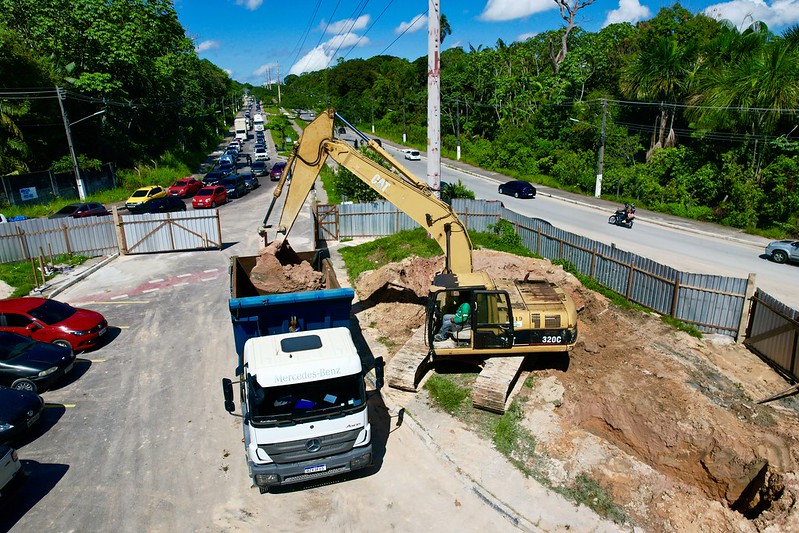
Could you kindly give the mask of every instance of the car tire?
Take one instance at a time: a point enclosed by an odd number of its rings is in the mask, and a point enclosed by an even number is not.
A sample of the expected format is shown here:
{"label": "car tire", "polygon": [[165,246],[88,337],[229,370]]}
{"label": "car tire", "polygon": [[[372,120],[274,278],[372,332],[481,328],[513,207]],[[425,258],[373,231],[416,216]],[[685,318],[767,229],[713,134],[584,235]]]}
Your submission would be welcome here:
{"label": "car tire", "polygon": [[212,209],[217,207],[217,205],[215,201],[212,201],[211,206]]}
{"label": "car tire", "polygon": [[37,388],[34,382],[25,378],[21,378],[16,380],[11,384],[11,388],[15,390],[29,391],[29,392],[37,393]]}
{"label": "car tire", "polygon": [[517,191],[515,194],[514,192],[514,197],[517,198],[519,198],[519,194]]}
{"label": "car tire", "polygon": [[782,264],[787,262],[788,258],[787,253],[781,250],[777,250],[772,253],[772,260],[777,263]]}
{"label": "car tire", "polygon": [[504,191],[502,187],[499,187],[498,189],[498,193],[500,194],[504,194]]}
{"label": "car tire", "polygon": [[63,339],[57,339],[53,341],[52,340],[52,344],[66,348],[68,348],[72,354],[73,349],[72,344],[67,341]]}

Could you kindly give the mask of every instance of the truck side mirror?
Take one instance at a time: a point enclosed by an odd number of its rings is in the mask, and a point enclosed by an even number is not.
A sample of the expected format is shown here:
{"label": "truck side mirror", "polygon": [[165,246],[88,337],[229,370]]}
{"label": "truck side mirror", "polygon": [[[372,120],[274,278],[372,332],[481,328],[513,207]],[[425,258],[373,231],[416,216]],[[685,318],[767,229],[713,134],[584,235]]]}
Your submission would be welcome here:
{"label": "truck side mirror", "polygon": [[383,357],[376,357],[375,360],[375,373],[376,379],[375,386],[378,391],[384,386],[384,369],[385,363]]}
{"label": "truck side mirror", "polygon": [[225,401],[225,408],[228,413],[233,413],[235,407],[233,397],[233,392],[232,381],[228,378],[223,378],[222,381],[223,392]]}

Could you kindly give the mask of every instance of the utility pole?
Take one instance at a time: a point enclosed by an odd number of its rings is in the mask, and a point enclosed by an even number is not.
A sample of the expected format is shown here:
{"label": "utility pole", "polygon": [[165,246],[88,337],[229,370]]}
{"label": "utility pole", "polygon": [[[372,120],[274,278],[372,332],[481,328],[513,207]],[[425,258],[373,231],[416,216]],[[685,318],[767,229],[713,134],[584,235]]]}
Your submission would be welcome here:
{"label": "utility pole", "polygon": [[457,147],[456,152],[457,150],[456,159],[459,161],[461,157],[460,131],[459,116],[459,101],[456,100],[456,133]]}
{"label": "utility pole", "polygon": [[607,110],[607,102],[606,98],[602,98],[602,104],[603,110],[600,135],[600,142],[598,152],[598,159],[597,174],[595,188],[595,197],[600,199],[601,195],[604,156],[605,138],[605,130]]}
{"label": "utility pole", "polygon": [[82,178],[72,139],[70,124],[63,102],[66,96],[66,91],[60,87],[56,86],[57,95],[64,124],[69,148],[73,166],[79,198],[81,200],[85,200],[86,196],[85,186]]}
{"label": "utility pole", "polygon": [[277,83],[278,101],[279,107],[281,104],[281,97],[280,82],[279,63],[276,67],[277,71]]}
{"label": "utility pole", "polygon": [[374,114],[375,102],[374,104],[374,99],[372,96],[371,101],[372,105],[371,106],[371,113],[372,117],[371,122],[371,131],[373,135],[375,133]]}
{"label": "utility pole", "polygon": [[428,91],[427,113],[428,117],[427,164],[427,181],[429,186],[440,196],[441,155],[440,150],[440,5],[439,0],[428,0],[428,81],[427,85]]}
{"label": "utility pole", "polygon": [[407,143],[407,136],[406,117],[406,113],[405,100],[403,97],[402,101],[403,107],[403,144]]}

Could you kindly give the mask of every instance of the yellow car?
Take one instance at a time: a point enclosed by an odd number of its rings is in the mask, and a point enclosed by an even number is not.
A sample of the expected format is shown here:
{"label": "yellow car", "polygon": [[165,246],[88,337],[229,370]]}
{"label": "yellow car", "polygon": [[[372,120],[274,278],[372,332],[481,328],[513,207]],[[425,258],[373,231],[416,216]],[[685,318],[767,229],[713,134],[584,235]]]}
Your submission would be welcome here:
{"label": "yellow car", "polygon": [[168,195],[168,190],[160,186],[148,186],[137,189],[126,201],[125,204],[126,208],[136,207],[153,199],[165,197]]}

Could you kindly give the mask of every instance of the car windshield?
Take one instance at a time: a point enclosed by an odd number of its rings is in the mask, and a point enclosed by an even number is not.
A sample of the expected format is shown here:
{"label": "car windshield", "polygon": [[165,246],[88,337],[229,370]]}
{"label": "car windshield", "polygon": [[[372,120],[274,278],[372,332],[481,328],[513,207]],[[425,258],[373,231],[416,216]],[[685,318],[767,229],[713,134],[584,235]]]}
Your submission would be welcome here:
{"label": "car windshield", "polygon": [[48,299],[39,306],[29,311],[29,314],[47,325],[55,324],[63,321],[75,314],[76,309],[63,303],[53,300]]}
{"label": "car windshield", "polygon": [[77,205],[69,205],[64,207],[57,212],[57,214],[72,214],[78,210],[79,206]]}
{"label": "car windshield", "polygon": [[132,197],[142,197],[147,196],[147,195],[149,191],[145,189],[140,189],[133,192]]}
{"label": "car windshield", "polygon": [[360,374],[355,374],[331,379],[272,387],[261,387],[251,375],[248,381],[253,419],[255,424],[278,424],[286,422],[322,418],[347,414],[364,408],[366,404],[365,389]]}
{"label": "car windshield", "polygon": [[197,192],[196,196],[200,197],[203,196],[210,196],[213,194],[213,190],[204,188],[202,189],[201,189]]}
{"label": "car windshield", "polygon": [[11,333],[5,332],[0,332],[0,361],[8,361],[17,357],[32,347],[37,342],[25,337]]}
{"label": "car windshield", "polygon": [[186,181],[178,181],[172,186],[178,187],[182,187],[188,185],[188,182]]}

